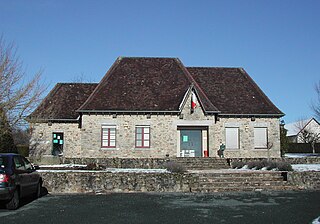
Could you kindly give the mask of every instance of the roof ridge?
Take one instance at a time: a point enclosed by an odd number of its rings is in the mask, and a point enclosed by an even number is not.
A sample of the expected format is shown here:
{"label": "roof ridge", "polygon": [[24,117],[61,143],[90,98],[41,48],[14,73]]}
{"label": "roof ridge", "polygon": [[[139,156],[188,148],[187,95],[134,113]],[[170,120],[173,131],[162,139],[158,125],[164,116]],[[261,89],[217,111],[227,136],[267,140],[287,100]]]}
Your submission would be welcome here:
{"label": "roof ridge", "polygon": [[132,59],[178,59],[178,57],[166,56],[146,56],[142,57],[136,56],[120,56],[116,59],[120,59],[119,60],[127,58]]}
{"label": "roof ridge", "polygon": [[184,66],[188,69],[189,68],[195,68],[200,69],[202,68],[207,69],[214,68],[229,69],[244,69],[241,67],[234,67],[218,66]]}
{"label": "roof ridge", "polygon": [[86,85],[98,84],[98,82],[89,82],[91,83],[87,82],[86,83],[76,82],[69,82],[71,83],[67,82],[59,82],[56,84],[65,85],[75,85],[79,84]]}
{"label": "roof ridge", "polygon": [[118,66],[121,60],[121,59],[119,56],[109,69],[101,80],[98,84],[97,86],[87,99],[76,111],[78,111],[82,109],[93,97],[93,96],[98,90],[102,84],[108,80],[111,75],[110,75],[113,70]]}

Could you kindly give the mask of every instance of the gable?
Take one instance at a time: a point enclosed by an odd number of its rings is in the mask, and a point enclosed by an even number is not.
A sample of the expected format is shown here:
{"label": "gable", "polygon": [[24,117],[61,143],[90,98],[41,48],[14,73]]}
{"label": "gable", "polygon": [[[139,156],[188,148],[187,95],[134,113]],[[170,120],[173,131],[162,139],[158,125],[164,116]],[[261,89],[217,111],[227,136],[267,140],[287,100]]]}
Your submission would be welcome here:
{"label": "gable", "polygon": [[268,98],[249,76],[242,68],[221,68],[187,67],[187,69],[197,83],[214,106],[218,108],[222,115],[267,115],[282,116],[283,114]]}
{"label": "gable", "polygon": [[59,83],[54,88],[34,112],[30,116],[30,118],[45,119],[62,119],[66,120],[71,119],[77,119],[80,113],[115,113],[119,112],[130,113],[182,113],[182,105],[186,99],[186,93],[191,90],[196,94],[200,106],[204,114],[217,114],[229,116],[267,116],[280,117],[284,115],[268,98],[242,68],[221,68],[185,67],[178,58],[119,57],[101,80],[99,84],[91,84]]}

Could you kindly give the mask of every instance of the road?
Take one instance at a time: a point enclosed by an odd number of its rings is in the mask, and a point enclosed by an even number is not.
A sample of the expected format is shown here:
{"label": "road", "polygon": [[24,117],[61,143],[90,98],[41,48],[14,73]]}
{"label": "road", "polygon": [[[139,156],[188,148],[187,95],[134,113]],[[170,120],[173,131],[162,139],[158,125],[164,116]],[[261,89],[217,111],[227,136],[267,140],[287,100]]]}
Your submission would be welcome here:
{"label": "road", "polygon": [[146,194],[142,193],[128,194],[90,195],[48,195],[33,201],[25,201],[23,206],[15,211],[8,211],[3,208],[0,209],[0,223],[10,224],[11,223],[18,224],[22,223],[43,224],[68,223],[85,224],[106,223],[110,224],[149,223],[171,223],[175,224],[198,223],[204,224],[209,223],[279,223],[283,224],[288,223],[292,224],[297,223],[310,223],[320,216],[320,192],[275,192],[265,193],[261,192],[247,193],[225,193],[203,194],[180,194],[160,193]]}

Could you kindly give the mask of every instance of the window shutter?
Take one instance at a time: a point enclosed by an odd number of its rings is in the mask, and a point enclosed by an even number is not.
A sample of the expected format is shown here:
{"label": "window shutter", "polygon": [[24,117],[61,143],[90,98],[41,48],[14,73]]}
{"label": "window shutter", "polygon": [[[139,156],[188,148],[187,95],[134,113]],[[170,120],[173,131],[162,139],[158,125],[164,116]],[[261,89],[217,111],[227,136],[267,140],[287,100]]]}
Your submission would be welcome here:
{"label": "window shutter", "polygon": [[239,149],[239,128],[226,128],[226,149]]}
{"label": "window shutter", "polygon": [[254,147],[257,148],[267,148],[267,128],[254,128]]}

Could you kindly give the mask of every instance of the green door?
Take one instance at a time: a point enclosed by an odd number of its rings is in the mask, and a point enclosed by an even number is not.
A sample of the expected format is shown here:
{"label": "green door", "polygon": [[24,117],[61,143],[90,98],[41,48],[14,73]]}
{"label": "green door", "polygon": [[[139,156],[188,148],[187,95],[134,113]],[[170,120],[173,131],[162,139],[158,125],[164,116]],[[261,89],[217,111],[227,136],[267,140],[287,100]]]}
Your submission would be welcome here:
{"label": "green door", "polygon": [[200,130],[180,130],[180,156],[185,157],[202,157],[202,131]]}
{"label": "green door", "polygon": [[64,136],[63,133],[60,133],[54,132],[52,136],[53,149],[52,150],[52,155],[56,156],[61,155],[62,155],[63,151],[64,140]]}

